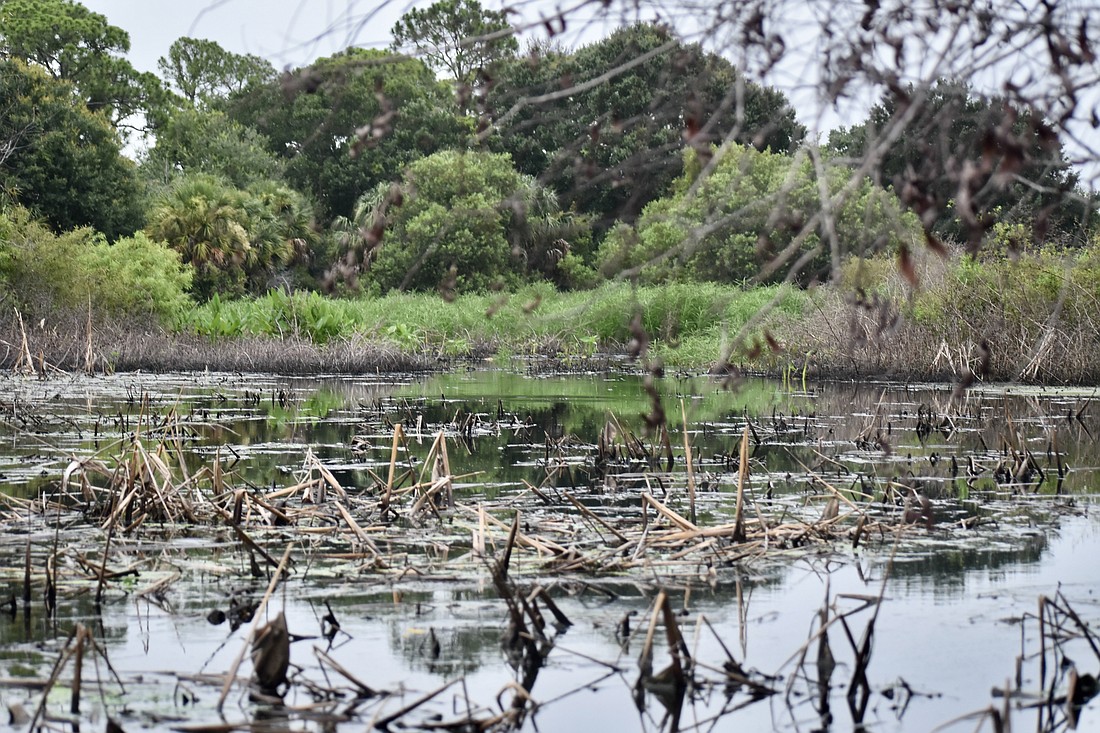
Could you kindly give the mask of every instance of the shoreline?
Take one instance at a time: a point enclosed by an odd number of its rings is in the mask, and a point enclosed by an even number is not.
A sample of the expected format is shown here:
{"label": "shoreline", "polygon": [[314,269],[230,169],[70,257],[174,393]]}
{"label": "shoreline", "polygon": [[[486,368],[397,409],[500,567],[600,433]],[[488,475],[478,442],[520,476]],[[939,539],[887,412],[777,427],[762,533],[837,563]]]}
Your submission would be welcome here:
{"label": "shoreline", "polygon": [[[162,329],[107,327],[94,330],[92,339],[63,337],[58,332],[28,333],[24,347],[22,335],[9,333],[0,338],[0,370],[45,376],[81,372],[90,374],[195,372],[260,373],[285,375],[425,373],[474,368],[522,371],[534,374],[559,373],[647,373],[644,363],[629,360],[625,349],[601,350],[589,355],[564,354],[551,341],[522,351],[522,355],[507,352],[509,344],[479,343],[461,355],[443,355],[427,348],[410,352],[382,339],[357,334],[321,345],[296,337],[275,338],[263,336],[211,339],[202,336],[172,333]],[[796,385],[803,381],[872,381],[953,384],[960,389],[978,385],[1019,384],[1053,387],[1097,385],[1097,376],[1086,370],[1073,378],[1050,371],[1047,378],[1024,378],[1000,364],[983,378],[933,364],[901,368],[899,358],[880,346],[871,358],[835,350],[827,354],[810,352],[810,357],[797,357],[793,351],[771,354],[770,364],[678,364],[654,367],[669,376],[709,376],[717,380],[764,376]]]}

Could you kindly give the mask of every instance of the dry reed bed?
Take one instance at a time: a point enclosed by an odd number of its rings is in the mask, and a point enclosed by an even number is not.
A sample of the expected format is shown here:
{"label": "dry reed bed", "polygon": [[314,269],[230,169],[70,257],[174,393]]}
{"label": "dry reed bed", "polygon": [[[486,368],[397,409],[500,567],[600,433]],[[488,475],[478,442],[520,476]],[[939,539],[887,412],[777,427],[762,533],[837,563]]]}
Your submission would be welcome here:
{"label": "dry reed bed", "polygon": [[[611,420],[592,449],[604,475],[603,491],[614,491],[628,509],[602,507],[588,492],[562,490],[554,479],[571,465],[563,452],[549,457],[545,480],[501,501],[468,498],[469,477],[451,463],[450,448],[470,423],[439,430],[422,460],[414,461],[401,424],[391,430],[389,460],[367,486],[347,487],[307,448],[300,471],[288,485],[269,489],[246,485],[230,467],[235,459],[219,452],[198,470],[189,470],[182,454],[189,427],[172,413],[160,417],[142,413],[135,421],[133,436],[68,464],[55,491],[32,500],[5,498],[4,521],[11,530],[0,543],[23,562],[5,565],[0,579],[23,590],[24,607],[41,593],[50,609],[61,597],[94,591],[97,604],[116,582],[142,574],[134,596],[156,601],[165,598],[182,574],[160,560],[174,535],[189,533],[227,547],[269,586],[259,602],[249,604],[236,623],[251,623],[230,669],[187,682],[219,690],[218,712],[235,686],[249,687],[255,700],[276,700],[296,685],[324,698],[308,714],[333,724],[367,720],[382,731],[398,725],[437,730],[509,730],[520,728],[537,707],[536,683],[559,633],[571,623],[540,579],[631,578],[659,588],[647,619],[622,634],[642,639],[636,669],[608,661],[608,674],[628,680],[640,712],[656,701],[675,730],[687,698],[718,689],[730,701],[714,720],[765,698],[781,695],[792,709],[812,699],[828,702],[837,658],[851,657],[848,704],[854,721],[864,719],[872,693],[868,669],[882,596],[861,598],[853,608],[827,598],[805,643],[793,652],[785,691],[776,678],[745,670],[727,649],[724,659],[706,660],[693,656],[700,634],[713,634],[719,648],[726,646],[704,618],[695,624],[696,645],[689,646],[666,589],[725,581],[724,566],[789,560],[791,555],[875,543],[896,549],[905,538],[927,535],[935,519],[931,500],[904,483],[888,481],[882,497],[833,486],[825,476],[809,471],[813,492],[779,504],[762,498],[748,458],[752,424],[745,424],[735,458],[737,493],[703,495],[688,441],[684,445],[686,471],[678,474],[654,467],[654,455],[672,455],[668,428],[656,432],[650,445]],[[504,606],[506,630],[501,643],[518,680],[497,694],[497,706],[480,704],[463,691],[465,714],[441,720],[431,702],[454,688],[455,681],[395,706],[376,702],[391,697],[355,677],[327,652],[315,647],[316,676],[290,671],[290,636],[284,616],[264,614],[273,590],[290,576],[305,577],[326,562],[388,580],[447,581],[488,575]],[[79,714],[82,657],[106,654],[86,626],[78,623],[41,688],[70,685],[72,714]],[[1056,662],[1069,638],[1093,639],[1064,599],[1040,599],[1041,628]],[[1052,717],[1065,722],[1091,695],[1087,680],[1060,676],[1042,679]],[[1020,473],[1035,463],[1020,443],[1006,451]],[[1007,705],[976,711],[1001,727],[1009,714]],[[733,505],[722,521],[707,520],[716,501]],[[1000,693],[1015,700],[1025,695],[1020,681]],[[251,655],[251,677],[238,675],[246,653]],[[31,724],[45,716],[47,695],[43,694]],[[330,608],[325,636],[340,625]],[[870,421],[865,440],[874,443],[875,420]]]}
{"label": "dry reed bed", "polygon": [[657,470],[639,470],[627,453],[654,455],[637,436],[610,427],[594,450],[619,506],[602,506],[608,488],[569,491],[555,486],[557,474],[570,468],[565,454],[550,459],[542,485],[525,482],[525,489],[504,499],[489,500],[466,497],[476,479],[452,468],[447,444],[457,438],[440,429],[423,459],[415,460],[400,423],[392,431],[389,462],[369,486],[345,487],[308,448],[295,480],[282,487],[265,489],[242,483],[231,468],[237,457],[219,449],[206,466],[189,471],[183,453],[190,427],[170,414],[163,418],[138,417],[133,435],[88,457],[70,461],[55,491],[27,501],[5,496],[4,521],[12,527],[26,526],[34,514],[59,524],[93,523],[99,534],[85,538],[84,554],[113,539],[213,528],[228,532],[260,566],[275,566],[280,549],[292,540],[314,559],[351,563],[364,572],[399,577],[413,573],[424,579],[481,574],[488,559],[495,556],[517,517],[514,567],[526,575],[631,575],[678,584],[692,581],[719,582],[721,568],[739,563],[772,560],[841,543],[848,548],[892,542],[897,535],[927,533],[935,519],[931,501],[904,483],[886,482],[880,499],[849,487],[838,489],[822,475],[810,472],[811,493],[776,501],[759,498],[752,488],[749,426],[745,426],[736,463],[737,493],[703,494],[697,485],[694,466],[679,475]]}

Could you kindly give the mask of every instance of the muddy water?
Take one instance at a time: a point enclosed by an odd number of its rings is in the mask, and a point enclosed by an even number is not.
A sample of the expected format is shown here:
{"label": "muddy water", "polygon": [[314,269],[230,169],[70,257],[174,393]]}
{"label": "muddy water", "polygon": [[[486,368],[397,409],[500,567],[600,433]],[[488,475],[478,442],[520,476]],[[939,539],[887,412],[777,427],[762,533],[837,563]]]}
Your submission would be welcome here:
{"label": "muddy water", "polygon": [[[825,481],[852,499],[891,487],[927,498],[934,509],[899,540],[780,548],[744,563],[610,574],[558,574],[527,564],[516,582],[545,585],[573,625],[557,636],[529,696],[539,705],[518,723],[529,730],[668,730],[672,723],[659,699],[649,693],[640,713],[633,693],[656,589],[666,587],[696,668],[696,683],[679,709],[679,728],[821,729],[925,730],[1005,702],[993,689],[1047,690],[1058,667],[1049,648],[1046,671],[1040,667],[1039,599],[1056,595],[1084,621],[1095,623],[1100,527],[1091,514],[1098,466],[1091,392],[982,387],[953,402],[949,386],[775,384],[750,380],[728,388],[703,379],[665,378],[658,391],[672,430],[673,468],[668,471],[659,447],[650,465],[599,466],[595,453],[598,434],[613,416],[622,432],[643,436],[655,403],[639,377],[532,378],[489,371],[425,378],[293,380],[270,376],[180,375],[16,382],[4,385],[0,485],[15,498],[55,493],[73,457],[111,458],[128,440],[184,425],[183,456],[193,472],[218,459],[240,486],[279,487],[293,483],[308,448],[349,489],[370,487],[389,466],[393,423],[406,427],[408,460],[422,459],[441,426],[454,436],[450,459],[458,480],[455,503],[538,510],[523,482],[573,494],[602,517],[632,516],[639,492],[658,480],[668,505],[687,515],[682,425],[692,444],[700,527],[730,521],[736,484],[736,452],[747,420],[752,424],[752,485],[758,506],[807,520],[823,511],[818,488]],[[127,728],[165,729],[190,722],[270,723],[270,728],[359,730],[455,679],[460,682],[398,719],[414,729],[469,717],[486,720],[510,706],[518,673],[508,665],[500,643],[508,615],[486,572],[449,562],[469,549],[465,540],[406,573],[380,572],[305,540],[294,576],[274,593],[270,609],[285,611],[291,633],[308,637],[291,645],[292,681],[284,706],[253,703],[236,687],[218,716],[219,680],[241,650],[248,625],[212,624],[208,614],[260,599],[268,578],[251,579],[248,558],[225,528],[168,526],[117,537],[114,568],[134,563],[143,574],[115,580],[97,612],[88,583],[62,574],[54,616],[47,616],[38,583],[30,605],[0,619],[0,699],[34,709],[39,696],[14,681],[47,677],[77,621],[93,628],[124,688],[102,667],[83,676],[103,680],[103,694],[86,689],[81,721],[98,726],[109,713]],[[20,599],[23,559],[29,536],[36,558],[55,546],[92,549],[104,536],[73,515],[30,515],[14,504],[2,543],[4,594]],[[1015,697],[1008,706],[1013,725],[1049,729],[1065,724],[1058,712]],[[866,706],[849,703],[858,645],[874,619]],[[753,681],[777,692],[761,699],[723,683],[730,654]],[[1100,673],[1100,658],[1079,638],[1063,649],[1080,675]],[[819,609],[845,617],[828,627],[833,672],[823,685]],[[382,695],[356,702],[349,683],[315,649]],[[1100,718],[1090,702],[1079,712],[1078,729],[1100,729]],[[948,730],[994,729],[990,719],[968,718]],[[659,671],[670,658],[660,630],[653,667]],[[264,539],[276,556],[294,534]],[[330,611],[341,627],[329,640],[322,620]],[[54,690],[56,715],[68,711],[68,698]],[[165,590],[142,594],[161,580]]]}

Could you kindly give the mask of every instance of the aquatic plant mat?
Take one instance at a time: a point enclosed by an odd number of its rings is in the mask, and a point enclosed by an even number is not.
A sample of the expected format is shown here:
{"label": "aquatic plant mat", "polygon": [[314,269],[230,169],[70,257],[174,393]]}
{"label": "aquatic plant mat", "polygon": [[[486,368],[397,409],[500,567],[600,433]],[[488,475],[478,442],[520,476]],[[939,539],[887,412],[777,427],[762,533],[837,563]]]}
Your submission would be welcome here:
{"label": "aquatic plant mat", "polygon": [[[750,729],[871,725],[884,729],[1008,730],[1011,721],[1038,717],[1040,730],[1060,730],[1088,716],[1100,666],[1093,562],[1100,538],[1090,508],[1091,394],[936,389],[881,385],[815,393],[785,385],[590,378],[584,385],[535,379],[527,395],[472,380],[375,382],[335,378],[319,384],[268,377],[171,376],[11,381],[0,406],[6,441],[0,558],[0,695],[16,727],[188,730],[550,730],[573,729],[712,730],[736,721]],[[957,609],[944,614],[944,597],[970,596]],[[622,388],[615,410],[599,396]]]}

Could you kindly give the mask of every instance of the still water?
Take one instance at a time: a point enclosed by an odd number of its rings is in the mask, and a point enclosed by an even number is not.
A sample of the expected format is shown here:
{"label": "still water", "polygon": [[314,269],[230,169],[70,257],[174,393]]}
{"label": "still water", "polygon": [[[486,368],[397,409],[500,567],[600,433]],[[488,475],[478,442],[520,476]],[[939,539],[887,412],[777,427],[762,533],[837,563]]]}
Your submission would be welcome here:
{"label": "still water", "polygon": [[[448,375],[298,379],[260,375],[129,375],[37,381],[8,380],[1,402],[0,489],[12,497],[2,542],[4,598],[20,599],[27,540],[36,559],[65,548],[54,616],[35,600],[0,620],[0,700],[34,710],[39,694],[18,682],[48,676],[77,621],[93,628],[105,655],[85,680],[102,680],[102,693],[86,689],[80,721],[98,726],[108,714],[129,730],[221,721],[269,729],[350,730],[383,720],[451,681],[456,684],[392,722],[426,730],[465,720],[488,720],[511,707],[519,674],[507,663],[500,639],[509,617],[484,563],[470,562],[467,526],[443,514],[447,546],[403,550],[408,569],[372,567],[330,545],[292,534],[256,533],[276,557],[294,540],[304,560],[272,596],[267,617],[283,610],[290,633],[308,638],[291,644],[291,682],[284,705],[256,704],[235,686],[219,716],[220,679],[241,652],[249,625],[213,624],[211,614],[262,597],[267,577],[251,578],[246,554],[224,526],[149,525],[114,539],[113,568],[131,564],[142,573],[114,580],[98,612],[87,583],[79,581],[79,557],[102,546],[104,531],[76,514],[36,515],[18,502],[59,493],[65,468],[89,455],[109,464],[126,446],[171,430],[189,472],[218,461],[235,487],[274,492],[299,480],[308,450],[348,492],[374,490],[391,465],[393,425],[403,425],[402,461],[423,461],[438,431],[447,433],[457,509],[480,506],[510,522],[514,510],[545,521],[549,510],[527,488],[533,484],[553,499],[568,492],[594,514],[622,527],[640,517],[638,494],[649,490],[682,515],[689,513],[684,430],[692,451],[698,527],[732,522],[738,480],[737,455],[747,424],[750,430],[751,504],[768,521],[816,522],[826,506],[823,483],[893,521],[919,496],[932,508],[899,535],[774,547],[741,561],[564,573],[528,560],[514,571],[517,585],[545,587],[572,625],[555,636],[518,725],[527,730],[669,730],[674,717],[651,691],[639,709],[634,691],[654,597],[665,587],[696,672],[678,712],[678,729],[883,730],[994,730],[992,719],[965,715],[1006,707],[1002,689],[1018,690],[1007,706],[1012,725],[1052,730],[1065,724],[1064,705],[1037,707],[1028,694],[1064,693],[1066,670],[1096,676],[1100,658],[1065,615],[1065,647],[1054,650],[1036,620],[1044,596],[1095,625],[1100,529],[1092,510],[1098,465],[1091,391],[984,386],[957,396],[945,385],[717,383],[705,378],[667,377],[649,386],[638,376],[534,376],[476,371]],[[629,435],[650,448],[642,458],[600,461],[599,436],[611,424],[621,445]],[[847,699],[860,667],[855,650],[872,624],[865,706]],[[745,687],[726,686],[723,667],[732,657],[751,681],[776,693],[756,700]],[[1074,712],[1079,730],[1100,730],[1095,701]],[[655,671],[671,660],[661,625],[653,646]],[[646,427],[660,410],[670,426],[667,446]],[[827,618],[831,663],[821,657],[821,618]],[[377,534],[380,544],[405,527],[397,520]],[[68,699],[55,690],[51,710],[68,711]],[[358,684],[386,694],[355,700]]]}

